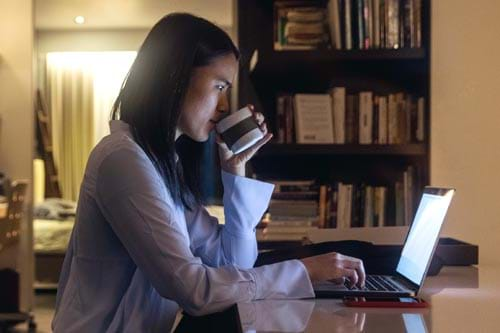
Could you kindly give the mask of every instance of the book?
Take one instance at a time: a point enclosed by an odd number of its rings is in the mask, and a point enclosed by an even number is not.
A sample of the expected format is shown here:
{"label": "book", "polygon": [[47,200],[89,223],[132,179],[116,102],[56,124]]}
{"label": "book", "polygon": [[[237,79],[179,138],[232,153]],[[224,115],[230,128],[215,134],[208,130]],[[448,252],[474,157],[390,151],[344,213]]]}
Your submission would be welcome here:
{"label": "book", "polygon": [[379,142],[379,132],[378,134],[379,126],[379,96],[373,96],[373,111],[372,132],[372,143],[378,144]]}
{"label": "book", "polygon": [[388,144],[397,144],[398,134],[397,130],[398,118],[398,108],[396,96],[395,94],[389,94],[388,99],[388,111],[387,140]]}
{"label": "book", "polygon": [[414,10],[413,9],[414,19],[415,39],[415,43],[414,47],[419,48],[422,46],[421,30],[422,28],[422,16],[421,14],[422,0],[413,0]]}
{"label": "book", "polygon": [[327,7],[328,19],[330,34],[331,45],[333,49],[337,49],[338,50],[342,49],[341,33],[340,26],[340,14],[341,16],[339,5],[339,0],[329,0]]}
{"label": "book", "polygon": [[419,97],[417,101],[417,122],[416,137],[417,141],[423,142],[425,138],[424,131],[424,115],[425,101],[423,97]]}
{"label": "book", "polygon": [[385,226],[386,215],[387,189],[386,187],[375,187],[374,194],[374,226],[380,227]]}
{"label": "book", "polygon": [[313,143],[330,144],[334,142],[333,138],[333,134],[331,98],[329,94],[296,94],[294,97],[294,110],[295,126],[296,142],[302,144],[309,144]]}
{"label": "book", "polygon": [[303,23],[289,22],[284,26],[284,34],[287,38],[291,36],[296,35],[301,36],[299,35],[309,36],[312,38],[324,35],[324,26],[323,22],[315,23]]}
{"label": "book", "polygon": [[357,0],[356,3],[356,14],[357,38],[357,48],[360,49],[364,49],[365,47],[365,40],[364,19],[364,0]]}
{"label": "book", "polygon": [[373,120],[373,96],[372,92],[361,92],[359,95],[359,144],[372,144]]}
{"label": "book", "polygon": [[328,226],[330,228],[336,228],[337,226],[337,218],[338,214],[337,210],[338,206],[338,183],[336,183],[329,187],[331,188],[330,189],[329,197],[330,205],[329,217]]}
{"label": "book", "polygon": [[364,203],[364,219],[363,226],[366,227],[372,227],[375,225],[374,222],[374,187],[370,186],[366,186],[365,188],[364,197],[365,198]]}
{"label": "book", "polygon": [[346,104],[345,127],[345,143],[354,143],[357,141],[356,134],[356,129],[358,125],[356,117],[356,100],[354,95],[346,95]]}
{"label": "book", "polygon": [[387,126],[388,118],[387,101],[387,97],[385,96],[380,96],[378,100],[378,119],[379,117],[378,124],[378,143],[381,144],[386,144],[388,143],[387,136]]}
{"label": "book", "polygon": [[395,218],[394,222],[395,222],[394,226],[404,226],[405,224],[405,218],[404,197],[404,192],[403,185],[401,181],[396,181],[394,185],[395,201]]}
{"label": "book", "polygon": [[312,22],[323,21],[325,18],[325,14],[323,8],[317,7],[291,7],[286,13],[286,18],[290,21],[307,23]]}
{"label": "book", "polygon": [[345,103],[346,95],[346,91],[345,87],[334,87],[330,92],[332,99],[332,115],[333,119],[334,139],[334,143],[338,144],[342,144],[346,143],[345,128],[345,119],[346,107]]}
{"label": "book", "polygon": [[276,137],[275,141],[278,143],[284,143],[286,142],[285,137],[285,102],[286,96],[280,95],[277,97],[276,108]]}
{"label": "book", "polygon": [[345,49],[350,50],[353,48],[353,44],[352,19],[352,1],[354,0],[344,0],[344,15],[345,37]]}
{"label": "book", "polygon": [[329,39],[325,23],[326,16],[324,8],[316,2],[298,1],[276,1],[274,4],[274,49],[278,51],[285,50],[307,50],[319,48],[326,44]]}
{"label": "book", "polygon": [[322,185],[320,186],[319,197],[319,220],[318,227],[320,228],[324,228],[326,224],[326,212],[327,206],[326,208],[327,194],[327,187],[326,185]]}
{"label": "book", "polygon": [[295,142],[294,137],[294,130],[295,132],[294,123],[294,108],[293,97],[291,96],[287,96],[285,100],[285,142],[287,143],[291,143]]}
{"label": "book", "polygon": [[372,3],[371,5],[371,0],[363,0],[363,6],[362,10],[363,16],[363,38],[364,36],[363,44],[363,48],[365,49],[369,49],[373,46],[371,44],[373,36],[372,38],[373,31],[372,33],[371,18],[371,9]]}
{"label": "book", "polygon": [[380,48],[381,46],[381,37],[380,39],[381,31],[380,9],[381,5],[380,0],[373,0],[373,20],[372,24],[373,30],[373,47],[376,48]]}
{"label": "book", "polygon": [[387,16],[387,29],[386,33],[387,37],[386,42],[386,47],[388,48],[395,49],[399,48],[399,0],[385,0],[386,4]]}

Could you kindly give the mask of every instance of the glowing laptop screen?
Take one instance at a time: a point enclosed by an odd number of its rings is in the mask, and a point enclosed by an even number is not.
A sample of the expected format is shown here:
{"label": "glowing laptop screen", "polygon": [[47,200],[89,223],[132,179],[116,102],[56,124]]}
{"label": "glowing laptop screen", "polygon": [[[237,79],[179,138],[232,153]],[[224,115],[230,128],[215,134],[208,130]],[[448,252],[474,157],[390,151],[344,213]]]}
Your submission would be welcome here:
{"label": "glowing laptop screen", "polygon": [[439,235],[440,230],[453,195],[453,191],[449,191],[444,195],[439,195],[424,193],[421,200],[402,252],[396,271],[407,278],[415,284],[420,285],[424,277],[435,246]]}

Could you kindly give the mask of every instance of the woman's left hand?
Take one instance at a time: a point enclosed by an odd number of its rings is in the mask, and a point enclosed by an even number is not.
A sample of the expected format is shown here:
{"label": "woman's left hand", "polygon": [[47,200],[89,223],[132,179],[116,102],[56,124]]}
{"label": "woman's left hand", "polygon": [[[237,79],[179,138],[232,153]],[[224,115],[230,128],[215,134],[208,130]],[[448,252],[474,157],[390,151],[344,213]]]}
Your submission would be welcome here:
{"label": "woman's left hand", "polygon": [[233,153],[224,142],[221,137],[220,134],[216,133],[216,141],[218,145],[219,155],[222,169],[227,172],[241,176],[245,176],[245,168],[246,162],[250,160],[260,148],[270,140],[273,136],[273,134],[268,132],[267,126],[263,114],[254,111],[254,105],[247,105],[253,114],[253,116],[258,124],[260,129],[263,133],[263,138],[258,141],[251,147],[237,154],[233,154]]}

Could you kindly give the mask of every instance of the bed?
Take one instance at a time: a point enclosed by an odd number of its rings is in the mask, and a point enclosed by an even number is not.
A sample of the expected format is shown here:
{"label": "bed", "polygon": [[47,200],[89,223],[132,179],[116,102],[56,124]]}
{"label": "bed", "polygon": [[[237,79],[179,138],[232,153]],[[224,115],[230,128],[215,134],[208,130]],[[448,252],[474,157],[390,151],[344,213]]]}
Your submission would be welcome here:
{"label": "bed", "polygon": [[49,289],[56,288],[59,276],[69,240],[74,223],[74,219],[62,220],[56,220],[34,219],[33,224],[35,264],[35,289]]}

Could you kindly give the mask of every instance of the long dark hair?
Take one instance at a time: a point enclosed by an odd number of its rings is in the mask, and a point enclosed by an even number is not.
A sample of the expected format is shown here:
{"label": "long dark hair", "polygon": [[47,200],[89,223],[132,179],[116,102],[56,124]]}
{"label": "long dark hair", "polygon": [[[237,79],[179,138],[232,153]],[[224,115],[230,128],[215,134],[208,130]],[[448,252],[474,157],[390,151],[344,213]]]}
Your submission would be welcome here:
{"label": "long dark hair", "polygon": [[[194,68],[209,65],[215,58],[232,53],[239,60],[239,51],[225,32],[207,20],[185,13],[175,13],[164,16],[151,30],[144,41],[131,68],[113,107],[111,119],[119,119],[129,124],[135,140],[147,154],[162,177],[175,203],[191,210],[192,205],[202,203],[200,184],[203,144],[186,138],[182,139],[183,149],[176,149],[175,135],[177,124],[192,72]],[[176,162],[176,153],[179,158]]]}

